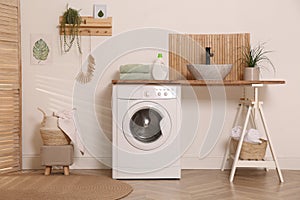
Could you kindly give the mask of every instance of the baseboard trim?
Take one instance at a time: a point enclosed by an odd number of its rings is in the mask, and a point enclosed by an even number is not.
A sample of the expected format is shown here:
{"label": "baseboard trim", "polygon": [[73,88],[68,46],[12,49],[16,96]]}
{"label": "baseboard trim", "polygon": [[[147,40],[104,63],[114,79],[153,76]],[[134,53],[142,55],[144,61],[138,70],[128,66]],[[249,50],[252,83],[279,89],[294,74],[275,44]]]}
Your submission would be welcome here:
{"label": "baseboard trim", "polygon": [[[185,156],[181,158],[181,168],[184,169],[221,169],[223,158],[224,157],[207,157],[204,159],[199,159],[198,157],[194,156]],[[279,166],[281,169],[288,170],[300,170],[300,158],[296,158],[288,157],[283,158],[279,157],[278,160]],[[231,168],[228,161],[225,166],[226,170]],[[272,159],[268,157],[267,157],[266,159]]]}
{"label": "baseboard trim", "polygon": [[[181,168],[184,169],[220,169],[222,164],[223,157],[207,157],[204,159],[200,159],[195,156],[188,155],[181,158]],[[90,157],[74,157],[74,164],[69,168],[74,169],[111,169],[111,157],[104,157],[97,159]],[[41,160],[39,155],[23,155],[23,164],[22,169],[41,169],[45,168],[41,165]],[[278,160],[280,168],[286,170],[300,170],[300,158],[290,158],[286,157],[284,158],[279,157]],[[229,169],[230,167],[228,163],[227,163],[225,168]],[[104,162],[102,164],[99,160]],[[103,164],[104,163],[108,163],[107,165]]]}

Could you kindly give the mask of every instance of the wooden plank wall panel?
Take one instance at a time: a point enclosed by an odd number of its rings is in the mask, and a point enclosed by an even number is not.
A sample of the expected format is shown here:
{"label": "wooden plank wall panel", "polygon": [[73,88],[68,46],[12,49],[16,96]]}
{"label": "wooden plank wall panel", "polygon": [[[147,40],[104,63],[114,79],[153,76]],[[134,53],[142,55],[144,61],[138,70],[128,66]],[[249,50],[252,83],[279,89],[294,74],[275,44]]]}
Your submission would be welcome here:
{"label": "wooden plank wall panel", "polygon": [[1,8],[0,17],[0,58],[0,174],[8,172],[20,170],[21,168],[21,90],[21,72],[20,49],[20,33],[19,0],[0,0],[0,10]]}
{"label": "wooden plank wall panel", "polygon": [[250,33],[239,33],[237,34],[169,34],[169,54],[170,76],[170,80],[186,79],[190,80],[195,78],[188,72],[186,65],[191,63],[204,64],[206,63],[205,48],[210,46],[211,51],[214,55],[211,58],[211,64],[233,64],[232,70],[225,80],[243,80],[243,71],[244,67],[242,64],[241,60],[243,53],[242,54],[243,49],[250,47]]}
{"label": "wooden plank wall panel", "polygon": [[19,7],[19,0],[2,0],[0,1],[1,3],[2,4],[14,7]]}

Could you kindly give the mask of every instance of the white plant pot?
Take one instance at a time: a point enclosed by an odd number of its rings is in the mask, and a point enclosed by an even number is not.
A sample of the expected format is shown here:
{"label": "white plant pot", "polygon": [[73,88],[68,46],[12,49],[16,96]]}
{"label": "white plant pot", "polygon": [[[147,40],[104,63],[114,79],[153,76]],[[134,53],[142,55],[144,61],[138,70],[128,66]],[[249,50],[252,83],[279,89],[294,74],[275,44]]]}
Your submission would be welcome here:
{"label": "white plant pot", "polygon": [[260,71],[258,67],[245,67],[244,70],[244,80],[259,80],[260,78]]}

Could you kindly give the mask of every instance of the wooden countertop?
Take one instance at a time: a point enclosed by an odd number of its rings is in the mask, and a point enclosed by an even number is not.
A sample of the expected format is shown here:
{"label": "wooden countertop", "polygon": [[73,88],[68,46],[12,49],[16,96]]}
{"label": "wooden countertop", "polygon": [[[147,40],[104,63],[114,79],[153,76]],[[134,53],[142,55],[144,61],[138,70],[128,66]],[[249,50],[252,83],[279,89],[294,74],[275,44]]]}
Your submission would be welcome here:
{"label": "wooden countertop", "polygon": [[285,80],[266,80],[252,81],[240,80],[230,81],[226,80],[222,81],[218,80],[205,80],[207,81],[201,80],[112,80],[112,84],[178,84],[182,85],[201,86],[205,86],[209,85],[214,86],[212,85],[219,86],[223,86],[221,85],[228,86],[245,86],[249,85],[250,86],[254,84],[285,84]]}

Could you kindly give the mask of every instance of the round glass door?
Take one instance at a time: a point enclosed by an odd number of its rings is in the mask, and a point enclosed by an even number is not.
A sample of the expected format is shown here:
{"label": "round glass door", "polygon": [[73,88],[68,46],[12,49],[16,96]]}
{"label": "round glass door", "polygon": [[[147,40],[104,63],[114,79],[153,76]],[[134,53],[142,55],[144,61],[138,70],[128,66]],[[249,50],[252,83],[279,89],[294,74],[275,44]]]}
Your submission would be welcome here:
{"label": "round glass door", "polygon": [[162,136],[160,124],[162,117],[158,112],[150,108],[146,108],[138,111],[131,117],[130,124],[130,129],[131,133],[135,139],[141,142],[148,143],[156,141],[158,138]]}
{"label": "round glass door", "polygon": [[137,104],[136,104],[129,109],[124,117],[123,122],[123,131],[126,138],[131,145],[138,148],[143,150],[147,150],[154,149],[162,145],[166,141],[170,134],[171,130],[171,121],[169,115],[163,107],[158,104],[151,102],[142,102]]}

